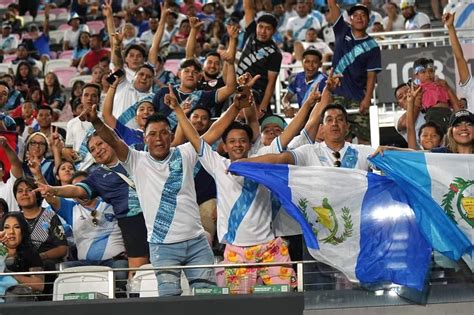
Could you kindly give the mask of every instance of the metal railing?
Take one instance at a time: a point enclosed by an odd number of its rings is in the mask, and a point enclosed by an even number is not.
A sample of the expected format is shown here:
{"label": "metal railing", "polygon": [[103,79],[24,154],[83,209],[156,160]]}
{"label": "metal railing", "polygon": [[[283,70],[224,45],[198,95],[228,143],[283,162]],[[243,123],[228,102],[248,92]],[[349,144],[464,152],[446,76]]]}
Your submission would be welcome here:
{"label": "metal railing", "polygon": [[[289,263],[274,262],[266,263],[244,263],[224,264],[181,266],[174,266],[142,268],[120,268],[104,270],[97,270],[97,266],[90,266],[91,270],[83,269],[79,270],[69,269],[55,271],[0,273],[0,276],[16,276],[21,275],[25,276],[38,275],[58,275],[58,279],[62,276],[70,274],[82,275],[91,273],[106,275],[101,278],[107,282],[107,287],[100,290],[94,291],[94,280],[85,277],[77,279],[77,287],[81,284],[85,284],[89,291],[85,292],[79,290],[76,294],[84,293],[90,294],[95,293],[100,295],[104,298],[113,299],[119,297],[138,297],[138,294],[131,295],[131,293],[145,293],[144,289],[139,292],[133,291],[127,286],[128,293],[117,289],[116,284],[119,280],[114,276],[118,272],[127,272],[132,271],[140,272],[149,271],[153,272],[168,270],[178,270],[183,271],[191,269],[204,268],[243,268],[256,267],[285,266],[291,269],[291,265],[296,265],[296,278],[297,282],[296,291],[301,292],[317,290],[326,290],[326,292],[345,290],[352,290],[360,287],[356,284],[352,283],[340,272],[332,268],[324,269],[318,269],[312,268],[319,262],[311,260],[312,261],[297,261]],[[472,280],[472,274],[466,278],[458,276],[449,275],[450,270],[437,267],[430,270],[430,286],[448,285],[450,283],[464,283],[468,285],[473,285]],[[52,292],[53,297],[38,293],[33,294],[41,300],[63,300],[62,295],[59,299],[58,294],[70,294],[75,292],[56,292]],[[391,291],[395,291],[401,286],[394,284],[389,285],[385,285],[383,289],[379,289],[373,292],[374,296],[381,295],[382,290]],[[315,277],[319,279],[333,279],[328,282],[320,281],[322,280],[305,282],[305,278],[310,279]],[[157,287],[148,289],[157,293],[153,296],[159,296]],[[193,292],[184,292],[183,295],[193,295]],[[153,281],[150,279],[143,279],[140,281]],[[474,302],[473,296],[471,302]]]}

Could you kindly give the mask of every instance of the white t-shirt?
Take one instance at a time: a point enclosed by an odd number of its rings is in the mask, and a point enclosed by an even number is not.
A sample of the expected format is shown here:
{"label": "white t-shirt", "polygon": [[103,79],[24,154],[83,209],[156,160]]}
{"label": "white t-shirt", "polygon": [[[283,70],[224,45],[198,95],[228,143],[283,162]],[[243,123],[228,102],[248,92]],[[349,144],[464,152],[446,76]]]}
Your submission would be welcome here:
{"label": "white t-shirt", "polygon": [[150,30],[146,30],[148,31],[143,32],[140,37],[140,40],[145,44],[147,48],[150,48],[152,44],[155,33],[154,33]]}
{"label": "white t-shirt", "polygon": [[[199,160],[207,172],[215,179],[217,190],[217,231],[219,242],[239,246],[251,246],[266,243],[274,239],[271,224],[271,196],[269,191],[263,186],[248,180],[241,176],[236,176],[226,172],[232,161],[221,156],[211,148],[208,144],[201,140],[201,151],[199,155]],[[229,226],[235,226],[235,235],[229,231]]]}
{"label": "white t-shirt", "polygon": [[66,30],[64,34],[63,41],[67,41],[69,42],[69,46],[73,48],[76,48],[78,43],[80,33],[84,31],[89,33],[89,29],[87,25],[85,24],[81,24],[78,29],[79,30],[74,31],[71,29]]}
{"label": "white t-shirt", "polygon": [[204,233],[200,218],[199,209],[196,200],[193,172],[198,157],[190,142],[171,149],[169,155],[163,160],[156,160],[147,152],[130,149],[127,160],[123,164],[134,180],[139,201],[142,207],[148,234],[148,241],[155,244],[180,242],[192,239]]}
{"label": "white t-shirt", "polygon": [[[420,129],[421,126],[425,123],[426,123],[424,116],[424,114],[420,112],[415,122],[415,126],[416,138],[418,144],[419,144],[419,140],[418,133]],[[398,127],[398,122],[401,118],[403,116],[400,116],[395,122],[395,128],[400,135],[407,141],[407,130],[399,130]]]}
{"label": "white t-shirt", "polygon": [[[72,209],[73,218],[72,225],[74,238],[77,248],[79,260],[103,260],[110,259],[125,251],[123,237],[113,210],[111,205],[99,199],[98,203],[94,209],[89,209],[77,203]],[[96,227],[93,223],[92,210],[96,210],[97,214],[95,217],[98,223]]]}
{"label": "white t-shirt", "polygon": [[306,50],[310,48],[315,49],[322,53],[323,55],[326,54],[333,54],[333,52],[332,50],[327,43],[319,39],[318,38],[316,42],[301,42],[304,48],[304,50]]}
{"label": "white t-shirt", "polygon": [[72,146],[74,150],[79,151],[81,145],[85,138],[87,131],[92,127],[92,123],[85,121],[81,121],[77,116],[68,122],[66,130],[67,130],[65,144]]}
{"label": "white t-shirt", "polygon": [[466,98],[467,102],[467,109],[472,112],[474,111],[474,80],[471,75],[465,84],[460,83],[460,94]]}
{"label": "white t-shirt", "polygon": [[293,35],[293,39],[302,41],[305,40],[305,36],[306,32],[309,28],[315,28],[316,30],[320,30],[321,26],[318,20],[314,17],[310,15],[305,16],[307,17],[302,18],[299,16],[289,18],[286,27],[287,31],[291,30]]}
{"label": "white t-shirt", "polygon": [[[141,92],[137,90],[133,87],[133,81],[129,81],[127,76],[127,79],[121,81],[117,87],[113,103],[113,111],[112,113],[114,117],[119,118],[121,114],[143,97],[153,94],[150,91],[146,92]],[[127,126],[134,129],[138,129],[138,126],[134,118],[127,123]]]}
{"label": "white t-shirt", "polygon": [[[295,161],[295,165],[302,166],[330,166],[335,167],[334,164],[337,160],[333,154],[334,151],[327,146],[325,142],[321,142],[302,146],[289,152],[293,154]],[[350,168],[354,168],[367,171],[369,168],[367,157],[375,151],[372,147],[365,145],[358,145],[345,142],[344,147],[339,151],[340,157],[341,167]]]}
{"label": "white t-shirt", "polygon": [[4,183],[0,178],[0,198],[3,198],[6,202],[10,211],[19,211],[18,203],[17,202],[13,191],[13,187],[15,182],[17,178],[15,178],[10,172],[10,176],[6,183]]}
{"label": "white t-shirt", "polygon": [[[390,31],[401,31],[405,30],[405,19],[401,14],[397,15],[397,19],[392,23],[392,30]],[[389,17],[387,16],[388,17],[384,17],[382,23],[384,27],[384,29],[386,29],[389,21]]]}
{"label": "white t-shirt", "polygon": [[[406,20],[405,25],[405,30],[417,30],[421,29],[424,25],[431,24],[430,19],[427,14],[418,11],[412,19]],[[408,35],[408,38],[419,38],[424,37],[424,33],[420,33],[416,34]]]}
{"label": "white t-shirt", "polygon": [[18,46],[18,41],[17,37],[12,34],[11,34],[5,38],[2,35],[0,38],[0,48],[1,50],[5,50],[16,49]]}

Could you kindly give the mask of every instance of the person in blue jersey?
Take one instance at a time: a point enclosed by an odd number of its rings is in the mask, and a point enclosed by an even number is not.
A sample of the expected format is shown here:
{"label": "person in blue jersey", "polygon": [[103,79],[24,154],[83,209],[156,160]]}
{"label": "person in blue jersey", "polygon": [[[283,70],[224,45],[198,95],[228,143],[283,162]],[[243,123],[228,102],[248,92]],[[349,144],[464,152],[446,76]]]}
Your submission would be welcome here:
{"label": "person in blue jersey", "polygon": [[312,49],[306,49],[303,54],[303,71],[296,74],[289,79],[290,82],[288,87],[288,91],[285,95],[282,101],[283,105],[283,110],[287,116],[292,117],[291,113],[290,102],[293,97],[296,93],[298,106],[301,107],[309,95],[313,85],[319,84],[319,90],[321,94],[324,89],[327,76],[319,70],[322,64],[322,55],[318,50]]}
{"label": "person in blue jersey", "polygon": [[92,156],[95,160],[99,167],[93,170],[86,179],[74,185],[52,186],[38,183],[40,192],[45,196],[54,196],[67,198],[88,199],[93,199],[99,196],[106,202],[113,206],[115,216],[123,236],[128,262],[130,268],[136,268],[148,263],[148,245],[146,239],[145,221],[143,215],[133,182],[129,178],[127,172],[120,163],[113,149],[99,136],[96,131],[88,137],[87,146]]}
{"label": "person in blue jersey", "polygon": [[328,0],[329,12],[327,16],[328,22],[332,23],[336,39],[336,43],[333,58],[333,67],[336,74],[343,74],[342,83],[334,92],[334,102],[341,104],[347,109],[359,109],[359,114],[350,115],[351,133],[358,137],[359,143],[366,144],[370,142],[370,124],[368,113],[375,85],[377,73],[381,70],[381,55],[379,46],[366,32],[369,21],[369,11],[367,7],[361,4],[357,4],[351,7],[348,12],[351,20],[351,25],[347,25],[335,0]]}
{"label": "person in blue jersey", "polygon": [[[149,117],[145,126],[145,142],[149,151],[139,151],[129,148],[97,115],[96,106],[85,108],[84,117],[92,123],[97,132],[116,152],[116,156],[123,164],[134,180],[138,197],[143,206],[150,250],[150,261],[154,267],[159,267],[181,265],[206,265],[213,264],[214,260],[213,254],[207,240],[200,220],[194,184],[194,168],[198,159],[197,154],[191,144],[185,144],[172,148],[171,144],[173,136],[169,121],[162,115],[156,114]],[[180,270],[157,271],[158,290],[161,296],[180,295],[182,292],[180,284]],[[184,269],[191,288],[207,287],[215,285],[215,278],[213,270],[209,268]],[[216,141],[220,135],[221,125],[230,123],[241,108],[235,108],[234,115],[223,115],[203,137],[210,143]],[[170,85],[164,101],[168,102],[171,97],[176,98]]]}

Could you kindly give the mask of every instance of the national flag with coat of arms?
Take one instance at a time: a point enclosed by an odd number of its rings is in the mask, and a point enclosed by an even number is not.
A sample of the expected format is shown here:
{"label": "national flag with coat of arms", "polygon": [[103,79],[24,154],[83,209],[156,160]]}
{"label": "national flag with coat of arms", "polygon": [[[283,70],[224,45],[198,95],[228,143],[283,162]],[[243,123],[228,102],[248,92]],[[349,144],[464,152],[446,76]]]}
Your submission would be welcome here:
{"label": "national flag with coat of arms", "polygon": [[[450,154],[415,152],[386,151],[384,156],[377,156],[371,161],[375,166],[396,182],[409,190],[420,189],[433,198],[443,211],[467,237],[471,246],[463,258],[472,271],[474,270],[474,154]],[[445,234],[431,233],[432,238],[446,238]]]}
{"label": "national flag with coat of arms", "polygon": [[[470,246],[470,242],[454,223],[440,209],[433,211],[436,202],[413,202],[408,195],[417,193],[406,189],[389,178],[360,170],[317,166],[311,167],[303,167],[288,165],[238,162],[231,164],[229,171],[249,178],[269,188],[280,201],[285,209],[301,226],[309,252],[318,260],[334,267],[344,273],[351,281],[367,284],[392,282],[422,291],[425,283],[433,247],[456,261]],[[424,220],[431,224],[430,233],[446,236],[442,238],[431,238],[422,227]]]}

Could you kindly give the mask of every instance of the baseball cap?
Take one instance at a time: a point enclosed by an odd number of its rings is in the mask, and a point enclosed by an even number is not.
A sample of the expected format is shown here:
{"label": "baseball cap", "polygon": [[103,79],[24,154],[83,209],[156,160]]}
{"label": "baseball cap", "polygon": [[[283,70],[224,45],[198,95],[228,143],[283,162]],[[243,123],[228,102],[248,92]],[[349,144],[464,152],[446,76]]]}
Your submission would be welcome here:
{"label": "baseball cap", "polygon": [[10,22],[3,22],[2,24],[2,28],[12,28],[12,26]]}
{"label": "baseball cap", "polygon": [[263,119],[263,120],[260,125],[261,129],[262,132],[268,124],[275,124],[279,126],[283,131],[287,125],[287,124],[283,118],[279,116],[275,115],[270,115]]}
{"label": "baseball cap", "polygon": [[411,6],[415,6],[415,2],[417,1],[414,0],[402,0],[400,4],[400,9],[402,9],[402,10],[406,8]]}
{"label": "baseball cap", "polygon": [[455,124],[460,121],[467,121],[473,123],[474,123],[474,114],[470,112],[467,110],[462,109],[452,113],[449,122],[449,126],[451,127]]}
{"label": "baseball cap", "polygon": [[202,70],[202,66],[197,60],[193,58],[188,58],[190,59],[186,59],[180,63],[180,69],[182,69],[186,68],[190,66],[194,66],[198,71],[201,71]]}
{"label": "baseball cap", "polygon": [[355,5],[351,7],[348,11],[349,16],[351,16],[355,11],[360,10],[364,11],[368,17],[369,15],[369,10],[365,5],[361,4],[355,4]]}

